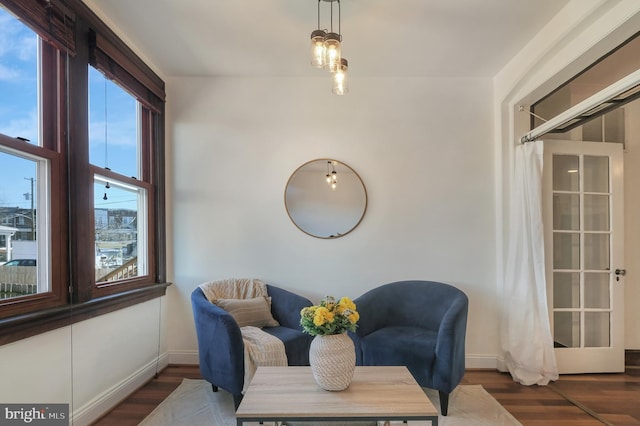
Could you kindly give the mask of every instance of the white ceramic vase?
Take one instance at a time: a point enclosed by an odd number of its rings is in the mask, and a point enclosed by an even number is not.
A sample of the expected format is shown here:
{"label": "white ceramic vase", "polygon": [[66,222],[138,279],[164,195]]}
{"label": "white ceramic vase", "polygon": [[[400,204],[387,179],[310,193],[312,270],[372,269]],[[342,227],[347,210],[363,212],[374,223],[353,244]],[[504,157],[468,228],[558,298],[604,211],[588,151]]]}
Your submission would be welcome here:
{"label": "white ceramic vase", "polygon": [[345,333],[332,335],[319,335],[315,336],[310,345],[309,358],[311,368],[315,380],[319,387],[325,390],[332,391],[340,391],[346,389],[352,381],[355,365],[355,347],[353,342],[346,332]]}

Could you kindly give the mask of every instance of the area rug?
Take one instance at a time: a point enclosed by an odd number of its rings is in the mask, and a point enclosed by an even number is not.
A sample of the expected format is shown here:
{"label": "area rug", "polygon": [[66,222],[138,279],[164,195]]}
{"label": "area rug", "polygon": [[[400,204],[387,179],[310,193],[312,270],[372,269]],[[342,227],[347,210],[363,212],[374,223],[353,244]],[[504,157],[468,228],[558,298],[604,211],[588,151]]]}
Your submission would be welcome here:
{"label": "area rug", "polygon": [[[146,426],[236,426],[235,412],[232,395],[223,390],[213,392],[210,384],[203,380],[184,379],[179,387],[139,424]],[[450,396],[448,417],[439,416],[438,426],[516,426],[521,424],[507,411],[480,385],[459,385]],[[350,422],[328,422],[321,425],[341,426],[346,425],[353,426],[376,425],[376,423]],[[425,392],[435,406],[439,408],[439,400],[437,391],[424,388]],[[408,426],[429,426],[431,422],[427,421],[408,422]],[[304,422],[296,422],[295,425],[317,426],[318,423]],[[263,426],[273,426],[273,423],[265,422]],[[391,422],[390,425],[401,424],[403,422]],[[254,423],[244,423],[250,426]],[[286,423],[291,426],[295,423]]]}

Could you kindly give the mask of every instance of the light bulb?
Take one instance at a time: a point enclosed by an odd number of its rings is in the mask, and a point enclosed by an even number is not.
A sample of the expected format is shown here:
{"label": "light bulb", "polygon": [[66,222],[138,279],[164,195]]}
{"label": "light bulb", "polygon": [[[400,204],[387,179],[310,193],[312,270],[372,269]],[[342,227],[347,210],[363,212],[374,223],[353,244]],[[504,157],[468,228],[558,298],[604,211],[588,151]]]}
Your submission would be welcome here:
{"label": "light bulb", "polygon": [[324,67],[331,72],[335,72],[339,69],[341,53],[340,48],[340,41],[341,35],[334,33],[328,33],[324,38],[324,50],[325,48]]}
{"label": "light bulb", "polygon": [[340,66],[338,70],[333,74],[333,82],[332,93],[339,95],[343,95],[348,92],[348,77],[347,73],[348,69],[348,61],[344,58],[340,58]]}
{"label": "light bulb", "polygon": [[319,68],[323,68],[325,64],[325,52],[324,39],[326,35],[326,32],[322,30],[316,30],[311,33],[311,50],[312,58],[311,63],[313,67]]}

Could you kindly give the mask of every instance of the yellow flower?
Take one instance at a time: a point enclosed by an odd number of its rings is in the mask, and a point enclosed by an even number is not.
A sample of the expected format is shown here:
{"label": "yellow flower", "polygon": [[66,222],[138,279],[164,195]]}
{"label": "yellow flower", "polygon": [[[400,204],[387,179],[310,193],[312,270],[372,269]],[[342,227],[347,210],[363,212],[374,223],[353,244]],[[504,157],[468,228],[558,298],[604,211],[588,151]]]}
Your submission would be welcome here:
{"label": "yellow flower", "polygon": [[337,310],[338,313],[343,313],[345,310],[356,311],[356,305],[347,297],[342,297],[338,303]]}
{"label": "yellow flower", "polygon": [[347,331],[355,331],[360,316],[356,309],[356,305],[347,297],[343,297],[337,302],[333,296],[327,296],[321,300],[320,304],[301,309],[300,314],[300,324],[305,332],[312,335],[331,335],[343,333]]}
{"label": "yellow flower", "polygon": [[316,326],[321,326],[328,322],[332,322],[334,318],[334,314],[324,307],[318,307],[315,311],[314,317],[313,321]]}

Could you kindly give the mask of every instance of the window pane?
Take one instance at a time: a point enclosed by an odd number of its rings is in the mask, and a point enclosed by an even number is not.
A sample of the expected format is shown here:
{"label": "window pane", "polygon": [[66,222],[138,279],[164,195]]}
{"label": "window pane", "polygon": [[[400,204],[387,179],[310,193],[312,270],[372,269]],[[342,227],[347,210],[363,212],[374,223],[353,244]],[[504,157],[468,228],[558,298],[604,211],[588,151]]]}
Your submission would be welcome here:
{"label": "window pane", "polygon": [[576,233],[554,233],[553,236],[553,269],[579,269],[580,265],[580,235]]}
{"label": "window pane", "polygon": [[584,205],[585,215],[584,219],[585,223],[584,230],[589,231],[609,231],[610,222],[609,217],[609,195],[590,195],[586,194],[584,197]]}
{"label": "window pane", "polygon": [[605,141],[610,142],[625,143],[625,117],[624,108],[618,108],[608,113],[604,117],[605,129],[604,133]]}
{"label": "window pane", "polygon": [[553,194],[553,230],[579,230],[580,209],[579,194]]}
{"label": "window pane", "polygon": [[598,117],[583,124],[582,129],[582,139],[585,141],[602,142],[603,136],[603,129],[602,131],[603,123],[603,117]]}
{"label": "window pane", "polygon": [[584,267],[588,270],[609,270],[610,260],[610,243],[609,245],[610,238],[609,234],[598,234],[584,233]]}
{"label": "window pane", "polygon": [[553,190],[558,191],[579,191],[579,157],[572,155],[553,155]]}
{"label": "window pane", "polygon": [[107,168],[125,176],[139,178],[139,151],[138,121],[138,103],[131,95],[94,68],[89,66],[89,116],[90,162],[99,167]]}
{"label": "window pane", "polygon": [[46,257],[39,256],[39,253],[46,253],[48,231],[45,227],[47,222],[47,207],[42,208],[43,217],[39,217],[39,200],[43,199],[41,191],[47,184],[47,164],[45,160],[25,158],[0,150],[0,299],[22,296],[49,290],[49,283],[46,274],[48,270]]}
{"label": "window pane", "polygon": [[38,79],[37,75],[38,61],[38,38],[36,34],[0,6],[0,132],[11,137],[20,137],[28,140],[34,144],[38,144],[39,115],[38,108]]}
{"label": "window pane", "polygon": [[584,279],[585,281],[585,308],[593,308],[610,309],[610,288],[609,284],[610,280],[610,273],[585,273]]}
{"label": "window pane", "polygon": [[564,347],[568,348],[573,347],[580,347],[580,312],[554,312],[554,347]]}
{"label": "window pane", "polygon": [[95,245],[95,276],[96,282],[112,281],[132,278],[147,274],[146,247],[146,210],[147,196],[145,190],[109,180],[97,175],[94,182],[94,197]]}
{"label": "window pane", "polygon": [[592,192],[609,193],[609,157],[584,156],[584,192]]}
{"label": "window pane", "polygon": [[580,273],[554,272],[553,276],[554,281],[553,290],[553,308],[580,308]]}
{"label": "window pane", "polygon": [[610,312],[585,312],[585,347],[610,347]]}

